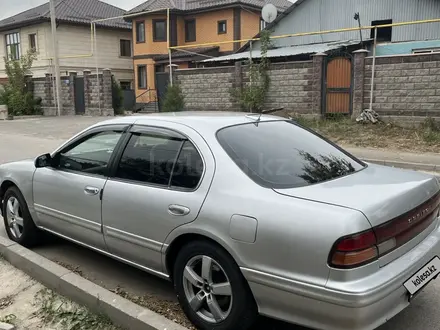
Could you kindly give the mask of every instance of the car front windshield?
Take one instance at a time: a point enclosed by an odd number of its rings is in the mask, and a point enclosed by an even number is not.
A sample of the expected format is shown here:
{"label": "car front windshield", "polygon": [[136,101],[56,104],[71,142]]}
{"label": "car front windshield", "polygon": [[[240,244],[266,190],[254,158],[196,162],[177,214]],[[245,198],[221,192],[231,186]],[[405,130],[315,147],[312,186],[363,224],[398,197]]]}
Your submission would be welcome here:
{"label": "car front windshield", "polygon": [[233,160],[249,177],[262,186],[272,188],[290,188],[306,186],[323,182],[340,177],[348,175],[363,169],[365,165],[356,159],[312,132],[299,126],[293,121],[265,121],[257,123],[248,123],[224,128],[217,132],[218,141]]}

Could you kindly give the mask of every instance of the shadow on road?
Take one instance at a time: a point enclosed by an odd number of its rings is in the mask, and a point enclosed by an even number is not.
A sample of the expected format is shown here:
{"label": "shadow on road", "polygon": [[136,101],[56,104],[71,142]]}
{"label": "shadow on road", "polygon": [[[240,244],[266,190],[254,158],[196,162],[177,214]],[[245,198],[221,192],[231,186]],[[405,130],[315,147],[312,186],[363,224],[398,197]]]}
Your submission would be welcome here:
{"label": "shadow on road", "polygon": [[[137,296],[147,295],[156,297],[158,304],[163,305],[170,304],[175,305],[177,301],[171,282],[164,280],[133,267],[67,241],[52,235],[46,234],[46,240],[44,245],[34,248],[34,251],[56,262],[72,271],[109,290],[121,289],[130,295]],[[291,325],[283,322],[270,319],[262,316],[257,323],[253,330],[265,329],[266,330],[308,330],[307,328]]]}

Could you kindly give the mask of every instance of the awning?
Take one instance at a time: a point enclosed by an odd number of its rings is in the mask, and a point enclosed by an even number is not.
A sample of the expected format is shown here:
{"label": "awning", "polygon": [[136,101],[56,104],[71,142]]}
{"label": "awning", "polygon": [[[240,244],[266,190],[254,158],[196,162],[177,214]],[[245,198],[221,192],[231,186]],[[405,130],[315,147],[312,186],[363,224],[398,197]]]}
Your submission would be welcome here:
{"label": "awning", "polygon": [[[268,50],[267,57],[271,58],[278,57],[283,57],[299,55],[306,54],[312,54],[322,52],[326,52],[332,50],[354,45],[360,44],[360,40],[350,40],[346,41],[341,41],[325,43],[291,46]],[[203,63],[211,62],[230,61],[246,59],[250,59],[250,51],[245,52],[237,53],[225,56],[218,57],[201,61]],[[261,50],[253,50],[251,53],[253,58],[261,58]]]}

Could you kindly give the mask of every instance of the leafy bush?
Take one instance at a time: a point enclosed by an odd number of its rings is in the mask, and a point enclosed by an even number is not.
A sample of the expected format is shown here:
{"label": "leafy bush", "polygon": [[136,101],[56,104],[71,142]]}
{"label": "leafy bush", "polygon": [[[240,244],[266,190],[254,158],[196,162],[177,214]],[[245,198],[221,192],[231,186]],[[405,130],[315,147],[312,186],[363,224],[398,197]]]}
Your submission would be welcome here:
{"label": "leafy bush", "polygon": [[114,78],[114,76],[112,76],[112,104],[115,114],[116,115],[120,115],[124,113],[123,108],[123,102],[124,98],[122,89],[120,85]]}
{"label": "leafy bush", "polygon": [[178,84],[174,83],[173,85],[168,85],[162,105],[162,111],[165,112],[176,112],[183,111],[185,106],[185,103],[184,96],[180,87]]}
{"label": "leafy bush", "polygon": [[21,60],[8,60],[5,56],[4,60],[5,64],[5,70],[9,81],[3,87],[3,89],[0,93],[0,102],[8,106],[8,111],[10,115],[30,115],[38,113],[41,113],[41,100],[35,100],[32,93],[27,90],[27,80],[26,76],[29,74],[36,56],[34,51],[30,51],[19,59]]}
{"label": "leafy bush", "polygon": [[263,30],[260,34],[261,50],[261,57],[258,63],[250,60],[248,64],[249,72],[249,83],[247,83],[242,87],[230,89],[230,95],[233,101],[237,102],[241,107],[245,111],[262,113],[270,83],[270,78],[268,72],[270,62],[267,56],[267,52],[272,46],[270,38],[271,31],[267,30]]}

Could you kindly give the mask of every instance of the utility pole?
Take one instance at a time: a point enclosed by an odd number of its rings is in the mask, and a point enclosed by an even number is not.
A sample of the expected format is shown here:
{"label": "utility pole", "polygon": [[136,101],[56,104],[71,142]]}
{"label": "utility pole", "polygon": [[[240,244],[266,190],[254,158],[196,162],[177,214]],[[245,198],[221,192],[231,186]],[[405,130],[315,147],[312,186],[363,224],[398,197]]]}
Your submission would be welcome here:
{"label": "utility pole", "polygon": [[50,0],[50,8],[51,26],[52,32],[53,54],[53,61],[55,69],[55,78],[57,109],[57,115],[60,116],[61,114],[61,87],[59,62],[58,49],[56,25],[55,0]]}

